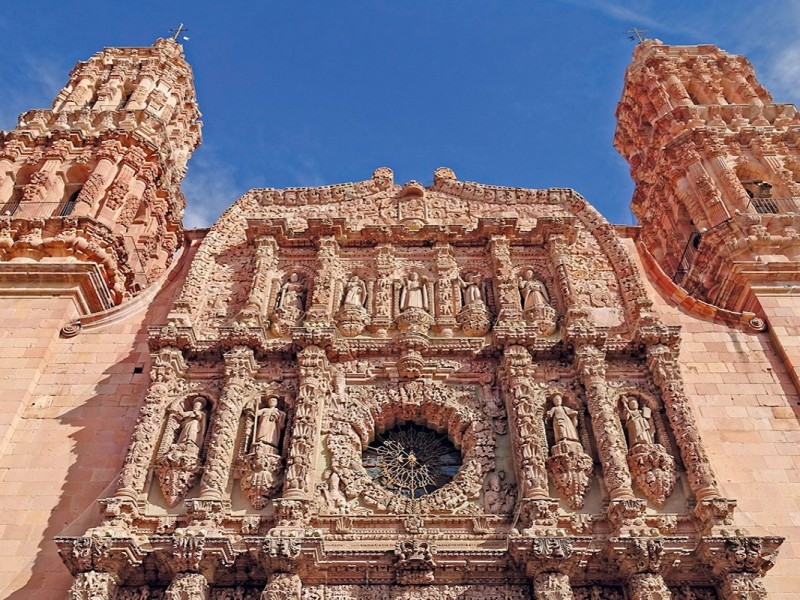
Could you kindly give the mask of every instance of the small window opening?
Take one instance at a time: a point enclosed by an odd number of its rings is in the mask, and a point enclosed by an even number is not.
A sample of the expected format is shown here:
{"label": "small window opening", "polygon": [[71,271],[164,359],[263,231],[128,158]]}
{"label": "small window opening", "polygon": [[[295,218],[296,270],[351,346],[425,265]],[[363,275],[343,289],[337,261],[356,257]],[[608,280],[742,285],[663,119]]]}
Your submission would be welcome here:
{"label": "small window opening", "polygon": [[70,195],[69,199],[59,207],[57,215],[61,217],[70,215],[73,210],[77,201],[78,196],[81,190],[79,189]]}

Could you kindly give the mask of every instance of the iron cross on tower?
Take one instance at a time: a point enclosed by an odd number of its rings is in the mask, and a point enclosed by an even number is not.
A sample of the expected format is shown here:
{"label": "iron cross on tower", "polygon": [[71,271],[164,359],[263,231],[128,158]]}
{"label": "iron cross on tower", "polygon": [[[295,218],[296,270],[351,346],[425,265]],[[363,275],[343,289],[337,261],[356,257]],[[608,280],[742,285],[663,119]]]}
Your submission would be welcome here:
{"label": "iron cross on tower", "polygon": [[190,39],[186,36],[181,36],[181,34],[185,33],[189,31],[187,28],[184,28],[184,24],[180,23],[179,27],[175,29],[171,29],[170,31],[173,35],[172,39],[177,42],[179,35],[184,40],[188,41]]}
{"label": "iron cross on tower", "polygon": [[649,30],[643,29],[639,29],[635,27],[625,32],[628,34],[628,39],[631,41],[638,41],[640,44],[644,39],[642,34],[649,33]]}

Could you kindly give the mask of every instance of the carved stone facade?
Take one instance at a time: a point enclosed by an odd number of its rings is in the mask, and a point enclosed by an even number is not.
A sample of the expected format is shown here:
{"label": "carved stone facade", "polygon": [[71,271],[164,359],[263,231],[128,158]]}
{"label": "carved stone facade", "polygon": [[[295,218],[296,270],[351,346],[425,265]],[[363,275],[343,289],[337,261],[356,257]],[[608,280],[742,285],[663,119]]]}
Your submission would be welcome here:
{"label": "carved stone facade", "polygon": [[[710,393],[697,392],[704,375],[681,367],[686,339],[674,309],[651,289],[652,263],[629,242],[640,233],[609,225],[580,195],[569,189],[530,190],[461,182],[449,168],[436,169],[432,185],[396,184],[386,167],[362,182],[315,188],[251,190],[233,204],[209,231],[188,240],[177,267],[169,267],[164,234],[180,230],[179,183],[186,157],[199,140],[190,74],[175,43],[161,40],[149,49],[107,50],[77,69],[52,111],[32,111],[4,138],[7,176],[16,187],[17,163],[31,164],[27,154],[68,134],[80,140],[81,123],[116,123],[98,137],[129,136],[127,150],[140,131],[164,131],[158,173],[142,188],[132,220],[125,216],[137,170],[125,171],[124,156],[83,149],[95,166],[78,193],[73,217],[12,215],[7,251],[57,244],[61,257],[81,248],[81,260],[101,270],[108,300],[104,314],[70,313],[55,344],[75,344],[158,303],[126,274],[122,254],[106,256],[113,243],[80,242],[87,234],[108,238],[142,218],[162,235],[148,238],[146,281],[162,290],[164,312],[139,319],[149,356],[149,382],[136,388],[127,450],[112,488],[100,498],[99,509],[54,538],[72,576],[69,598],[194,600],[497,599],[704,599],[764,598],[782,538],[764,528],[748,534],[725,487],[731,479],[717,451],[710,452],[700,435],[718,438],[705,419]],[[621,107],[619,140],[636,143],[632,102],[653,91],[666,58],[639,84],[637,68],[655,56],[704,56],[702,48],[676,49],[648,41],[638,48]],[[19,210],[51,193],[52,180],[71,159],[68,148],[57,166],[32,170],[20,193]],[[766,340],[743,312],[730,336]],[[651,225],[644,219],[639,244],[647,244]],[[795,390],[771,393],[776,400],[797,397]],[[683,316],[689,325],[705,324],[697,314]],[[0,256],[9,269],[20,263]],[[781,373],[791,373],[791,355]]]}

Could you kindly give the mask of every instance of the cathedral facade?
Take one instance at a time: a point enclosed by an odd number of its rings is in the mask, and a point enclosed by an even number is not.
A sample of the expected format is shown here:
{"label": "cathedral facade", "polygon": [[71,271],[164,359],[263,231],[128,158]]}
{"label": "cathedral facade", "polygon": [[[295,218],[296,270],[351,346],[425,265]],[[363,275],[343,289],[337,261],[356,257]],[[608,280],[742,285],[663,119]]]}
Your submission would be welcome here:
{"label": "cathedral facade", "polygon": [[710,46],[668,46],[650,39],[636,47],[619,104],[615,146],[631,165],[637,226],[612,226],[573,189],[519,189],[460,181],[448,167],[435,170],[432,185],[395,181],[391,169],[379,168],[365,181],[312,188],[253,189],[234,202],[209,230],[184,230],[180,184],[201,129],[190,68],[174,40],[159,40],[151,47],[104,50],[76,67],[50,110],[31,110],[0,138],[0,476],[0,589],[8,599],[135,600],[573,600],[723,600],[797,597],[800,587],[800,123],[795,106],[774,103],[746,60]]}

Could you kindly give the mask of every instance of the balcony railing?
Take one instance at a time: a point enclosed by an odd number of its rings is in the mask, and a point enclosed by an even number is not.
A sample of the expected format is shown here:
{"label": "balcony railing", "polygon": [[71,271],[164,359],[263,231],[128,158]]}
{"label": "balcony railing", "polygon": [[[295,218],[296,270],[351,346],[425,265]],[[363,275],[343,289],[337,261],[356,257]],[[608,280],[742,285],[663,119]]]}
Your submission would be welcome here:
{"label": "balcony railing", "polygon": [[74,201],[51,202],[23,202],[16,201],[6,203],[0,210],[0,216],[12,216],[16,218],[38,218],[56,216],[68,216],[74,208]]}
{"label": "balcony railing", "polygon": [[782,198],[764,197],[755,197],[750,199],[750,204],[755,211],[761,214],[773,214],[796,213],[800,213],[800,203],[797,198],[791,197]]}
{"label": "balcony railing", "polygon": [[671,280],[678,286],[682,286],[685,279],[692,267],[699,246],[701,234],[695,230],[690,236],[685,246],[680,259],[676,267]]}

